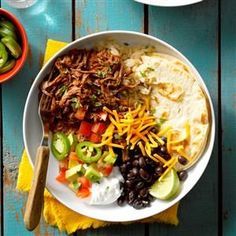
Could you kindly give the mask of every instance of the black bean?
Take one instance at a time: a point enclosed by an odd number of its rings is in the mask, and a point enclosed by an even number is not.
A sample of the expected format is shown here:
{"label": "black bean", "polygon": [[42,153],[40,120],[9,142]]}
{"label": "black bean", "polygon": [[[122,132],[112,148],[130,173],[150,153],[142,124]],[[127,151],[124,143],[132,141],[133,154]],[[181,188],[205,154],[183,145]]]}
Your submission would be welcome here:
{"label": "black bean", "polygon": [[188,161],[185,157],[181,156],[178,157],[178,162],[183,165],[186,165]]}
{"label": "black bean", "polygon": [[139,173],[135,178],[135,180],[136,182],[143,181],[141,177],[140,178]]}
{"label": "black bean", "polygon": [[127,169],[130,169],[131,167],[132,166],[130,161],[127,161],[125,164]]}
{"label": "black bean", "polygon": [[132,187],[131,190],[134,190],[132,189],[135,185],[136,184],[135,181],[137,180],[133,179],[131,181],[130,179]]}
{"label": "black bean", "polygon": [[138,193],[137,199],[142,199],[142,196],[139,194]]}
{"label": "black bean", "polygon": [[163,173],[163,169],[162,166],[159,166],[155,168],[155,173],[159,176]]}
{"label": "black bean", "polygon": [[152,159],[148,158],[145,159],[146,164],[150,165],[154,164],[154,161]]}
{"label": "black bean", "polygon": [[121,196],[121,197],[118,198],[117,202],[119,206],[120,206],[124,205],[125,201],[125,198]]}
{"label": "black bean", "polygon": [[121,196],[124,197],[125,197],[126,193],[124,190],[121,192]]}
{"label": "black bean", "polygon": [[115,165],[120,166],[122,163],[122,153],[121,149],[117,148],[115,148],[114,151],[117,155],[116,162],[115,160]]}
{"label": "black bean", "polygon": [[146,200],[142,200],[142,206],[145,207],[150,206],[150,202]]}
{"label": "black bean", "polygon": [[147,180],[149,177],[149,175],[142,167],[139,171],[140,177],[145,180]]}
{"label": "black bean", "polygon": [[143,188],[144,184],[144,182],[138,182],[135,187],[136,189],[140,189]]}
{"label": "black bean", "polygon": [[151,183],[153,179],[154,178],[150,175],[148,179],[146,181],[147,183]]}
{"label": "black bean", "polygon": [[153,177],[155,180],[159,178],[160,175],[156,173],[155,174],[154,172]]}
{"label": "black bean", "polygon": [[154,197],[153,196],[149,194],[148,196],[148,200],[152,202],[153,200],[154,202]]}
{"label": "black bean", "polygon": [[133,203],[133,207],[136,209],[140,209],[144,206],[142,206],[142,202],[137,200],[136,199]]}
{"label": "black bean", "polygon": [[161,166],[161,164],[160,163],[156,163],[158,164],[151,165],[152,172],[149,173],[155,172],[155,168],[159,166]]}
{"label": "black bean", "polygon": [[131,180],[127,180],[126,179],[125,184],[128,188],[131,188],[133,184]]}
{"label": "black bean", "polygon": [[136,167],[135,167],[129,172],[133,174],[132,175],[136,176],[139,172],[138,168]]}
{"label": "black bean", "polygon": [[138,159],[140,156],[140,154],[135,154],[134,157],[136,159]]}
{"label": "black bean", "polygon": [[167,142],[167,138],[164,136],[161,137],[162,141],[164,141],[166,143]]}
{"label": "black bean", "polygon": [[139,148],[136,148],[132,150],[132,153],[133,157],[137,155],[140,155],[140,151]]}
{"label": "black bean", "polygon": [[133,198],[132,200],[128,200],[128,204],[131,205],[132,205],[132,204],[134,200]]}
{"label": "black bean", "polygon": [[132,174],[134,173],[129,173],[127,176],[128,179],[130,180],[134,180],[135,179],[135,175]]}
{"label": "black bean", "polygon": [[138,167],[139,165],[139,161],[138,160],[134,160],[132,163],[132,164],[134,167]]}
{"label": "black bean", "polygon": [[162,153],[166,153],[167,152],[167,148],[165,146],[161,146],[160,151]]}
{"label": "black bean", "polygon": [[163,167],[162,165],[163,171],[163,173],[166,171],[167,167]]}
{"label": "black bean", "polygon": [[161,162],[157,160],[157,161],[154,162],[153,160],[152,167],[156,167],[162,165],[162,163]]}
{"label": "black bean", "polygon": [[139,161],[139,166],[143,168],[144,167],[146,166],[146,163],[144,158],[142,157],[140,157],[138,161]]}
{"label": "black bean", "polygon": [[126,165],[124,164],[120,166],[120,169],[121,173],[125,173],[126,171]]}
{"label": "black bean", "polygon": [[167,153],[164,155],[164,159],[168,161],[169,160],[171,159],[171,155]]}
{"label": "black bean", "polygon": [[181,181],[185,181],[187,179],[188,175],[187,171],[183,170],[184,171],[180,171],[178,174],[179,178]]}
{"label": "black bean", "polygon": [[135,196],[135,195],[134,191],[130,191],[128,194],[128,198],[129,200],[133,200]]}
{"label": "black bean", "polygon": [[[128,154],[130,158],[120,165],[120,170],[125,180],[124,185],[121,189],[122,190],[121,199],[117,200],[119,206],[126,202],[132,206],[136,209],[138,209],[149,206],[151,201],[154,199],[149,193],[149,188],[159,177],[164,171],[163,164],[160,162],[154,162],[151,158],[143,156],[138,148],[135,150],[129,151]],[[154,149],[152,153],[157,153],[164,158],[169,158],[169,155],[167,151],[166,145],[164,145]]]}
{"label": "black bean", "polygon": [[158,131],[157,127],[153,127],[151,130],[151,132],[155,133],[159,132]]}
{"label": "black bean", "polygon": [[141,197],[145,198],[146,197],[148,196],[148,190],[146,188],[142,188],[144,189],[141,189],[139,193]]}

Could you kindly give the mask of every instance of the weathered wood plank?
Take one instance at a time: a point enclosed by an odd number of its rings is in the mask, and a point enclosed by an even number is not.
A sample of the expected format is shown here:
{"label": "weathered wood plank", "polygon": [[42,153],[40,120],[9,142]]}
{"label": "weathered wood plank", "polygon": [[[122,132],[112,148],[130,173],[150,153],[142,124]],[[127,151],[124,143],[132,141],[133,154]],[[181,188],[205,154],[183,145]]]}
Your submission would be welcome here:
{"label": "weathered wood plank", "polygon": [[[2,169],[3,164],[2,160],[3,155],[2,150],[2,141],[3,143],[2,136],[2,86],[0,86],[0,147],[1,145],[0,152],[0,158],[1,156],[0,163],[0,190],[1,188],[0,193],[0,202],[1,206],[0,207],[0,211],[1,213],[2,214],[3,210],[3,167]],[[0,229],[0,234],[2,234],[3,230],[3,215],[2,215],[1,216]]]}
{"label": "weathered wood plank", "polygon": [[[158,37],[168,42],[174,46],[190,59],[199,71],[206,83],[210,91],[214,104],[215,111],[217,115],[217,96],[218,82],[217,69],[218,53],[217,42],[218,1],[204,1],[201,3],[190,6],[178,8],[161,8],[149,7],[149,33]],[[217,235],[217,206],[218,202],[217,175],[217,166],[218,160],[217,146],[218,142],[216,139],[214,152],[212,156],[209,164],[204,174],[196,186],[181,202],[179,215],[180,223],[179,227],[164,226],[160,226],[156,224],[150,225],[150,235]]]}
{"label": "weathered wood plank", "polygon": [[222,145],[223,153],[222,161],[223,177],[223,206],[224,214],[223,229],[224,235],[229,236],[236,235],[236,204],[235,200],[236,196],[236,187],[235,183],[236,175],[235,169],[236,163],[236,147],[235,149],[236,120],[236,68],[235,64],[236,60],[236,17],[235,19],[236,6],[235,1],[231,0],[222,1],[221,16],[222,21],[221,25],[222,33],[221,49],[222,47],[221,60],[222,64],[221,70],[222,74],[221,79],[221,84],[222,88],[221,92],[222,102],[222,130],[223,132],[222,137],[223,147]]}
{"label": "weathered wood plank", "polygon": [[[107,30],[130,30],[143,32],[144,27],[143,24],[144,20],[143,11],[143,5],[134,2],[129,0],[109,0],[89,1],[85,1],[78,0],[76,3],[76,38],[95,32]],[[126,236],[131,235],[135,235],[139,236],[144,235],[144,225],[133,224],[135,225],[123,226],[122,225],[109,227],[101,229],[84,231],[84,232],[79,231],[77,235],[83,235],[96,236],[100,235],[105,236],[125,235]]]}
{"label": "weathered wood plank", "polygon": [[75,23],[76,31],[76,36],[77,38],[88,34],[100,31],[111,30],[130,30],[143,32],[144,27],[143,24],[144,20],[143,11],[143,5],[134,2],[129,0],[102,0],[96,1],[76,0],[76,19]]}
{"label": "weathered wood plank", "polygon": [[25,27],[27,32],[30,45],[30,49],[27,62],[24,68],[13,80],[8,82],[2,86],[3,134],[4,178],[4,235],[30,235],[34,234],[39,235],[46,235],[58,234],[58,230],[47,226],[42,222],[38,228],[34,233],[28,233],[24,227],[22,217],[26,196],[18,193],[15,189],[17,174],[17,168],[23,148],[22,131],[22,120],[23,110],[27,94],[31,85],[41,66],[46,42],[48,38],[52,38],[67,41],[71,41],[71,13],[71,1],[58,0],[56,4],[52,1],[38,1],[34,6],[27,9],[17,10],[10,7],[4,2],[2,2],[2,6],[16,15]]}
{"label": "weathered wood plank", "polygon": [[[0,210],[1,214],[2,214],[3,210],[3,163],[2,158],[3,160],[2,145],[3,142],[2,137],[2,87],[0,84],[0,144],[1,148],[0,153],[1,160],[0,161],[0,189],[1,187],[0,194],[0,205],[1,203]],[[0,234],[4,233],[3,232],[3,215],[1,215],[0,229]],[[0,1],[0,8],[1,6],[1,0]]]}

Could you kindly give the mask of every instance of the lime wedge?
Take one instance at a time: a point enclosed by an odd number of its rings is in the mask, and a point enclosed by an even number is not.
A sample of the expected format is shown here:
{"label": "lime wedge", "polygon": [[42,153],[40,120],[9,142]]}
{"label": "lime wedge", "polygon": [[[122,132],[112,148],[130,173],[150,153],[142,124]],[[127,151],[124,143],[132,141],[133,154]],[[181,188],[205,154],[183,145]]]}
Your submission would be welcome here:
{"label": "lime wedge", "polygon": [[175,170],[173,169],[171,169],[161,180],[157,180],[151,187],[149,190],[149,193],[153,196],[158,199],[164,200],[168,200],[176,195],[179,190],[180,186],[180,182],[177,174]]}

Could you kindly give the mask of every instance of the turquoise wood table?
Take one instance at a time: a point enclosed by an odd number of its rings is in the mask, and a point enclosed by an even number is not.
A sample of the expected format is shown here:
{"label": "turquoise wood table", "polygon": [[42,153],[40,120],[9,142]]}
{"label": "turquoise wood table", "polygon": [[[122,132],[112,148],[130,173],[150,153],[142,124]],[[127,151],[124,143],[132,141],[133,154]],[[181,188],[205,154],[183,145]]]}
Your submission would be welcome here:
{"label": "turquoise wood table", "polygon": [[235,0],[205,0],[201,3],[195,5],[178,8],[164,8],[145,6],[130,0],[47,0],[39,0],[33,7],[22,10],[18,10],[11,8],[2,0],[1,6],[14,13],[20,20],[26,28],[30,44],[30,49],[28,59],[24,68],[13,80],[1,85],[1,120],[2,134],[1,138],[2,172],[2,217],[3,222],[1,226],[2,234],[9,236],[18,235],[64,235],[55,228],[47,226],[42,220],[40,226],[32,233],[26,231],[23,224],[23,215],[26,196],[19,193],[15,190],[18,165],[23,148],[22,131],[22,117],[25,100],[30,87],[41,66],[46,42],[48,38],[69,42],[80,37],[97,31],[117,29],[130,30],[144,32],[155,36],[168,42],[178,49],[191,60],[203,77],[210,91],[214,103],[217,125],[217,132],[214,150],[209,164],[201,179],[191,192],[181,201],[179,213],[180,223],[178,227],[156,224],[135,224],[128,226],[114,226],[102,229],[81,231],[76,235],[97,236],[133,235],[140,236],[173,235],[197,235],[216,235],[224,232],[224,235],[236,235],[236,186],[235,182],[236,174],[236,152],[235,148],[236,122],[236,15],[236,5]]}

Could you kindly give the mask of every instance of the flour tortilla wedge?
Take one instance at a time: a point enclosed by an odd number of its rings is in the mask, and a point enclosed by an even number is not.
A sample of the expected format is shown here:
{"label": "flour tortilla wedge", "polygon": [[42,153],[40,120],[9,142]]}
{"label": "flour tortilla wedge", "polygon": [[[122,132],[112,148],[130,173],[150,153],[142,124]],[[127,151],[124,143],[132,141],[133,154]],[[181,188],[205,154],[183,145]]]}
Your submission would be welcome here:
{"label": "flour tortilla wedge", "polygon": [[[168,126],[173,130],[177,130],[184,135],[186,131],[185,127],[187,123],[190,128],[190,134],[186,141],[175,144],[178,148],[181,144],[183,147],[183,151],[187,156],[189,160],[188,164],[184,166],[178,163],[174,166],[178,170],[186,169],[193,165],[200,158],[208,140],[209,126],[209,112],[206,97],[196,78],[194,76],[188,66],[178,59],[168,55],[155,53],[141,56],[142,63],[135,69],[135,77],[148,86],[151,86],[151,106],[155,109],[154,114],[157,118],[157,121],[161,119],[166,119],[166,122],[162,125],[162,129]],[[172,155],[179,155],[179,153],[172,150]]]}

